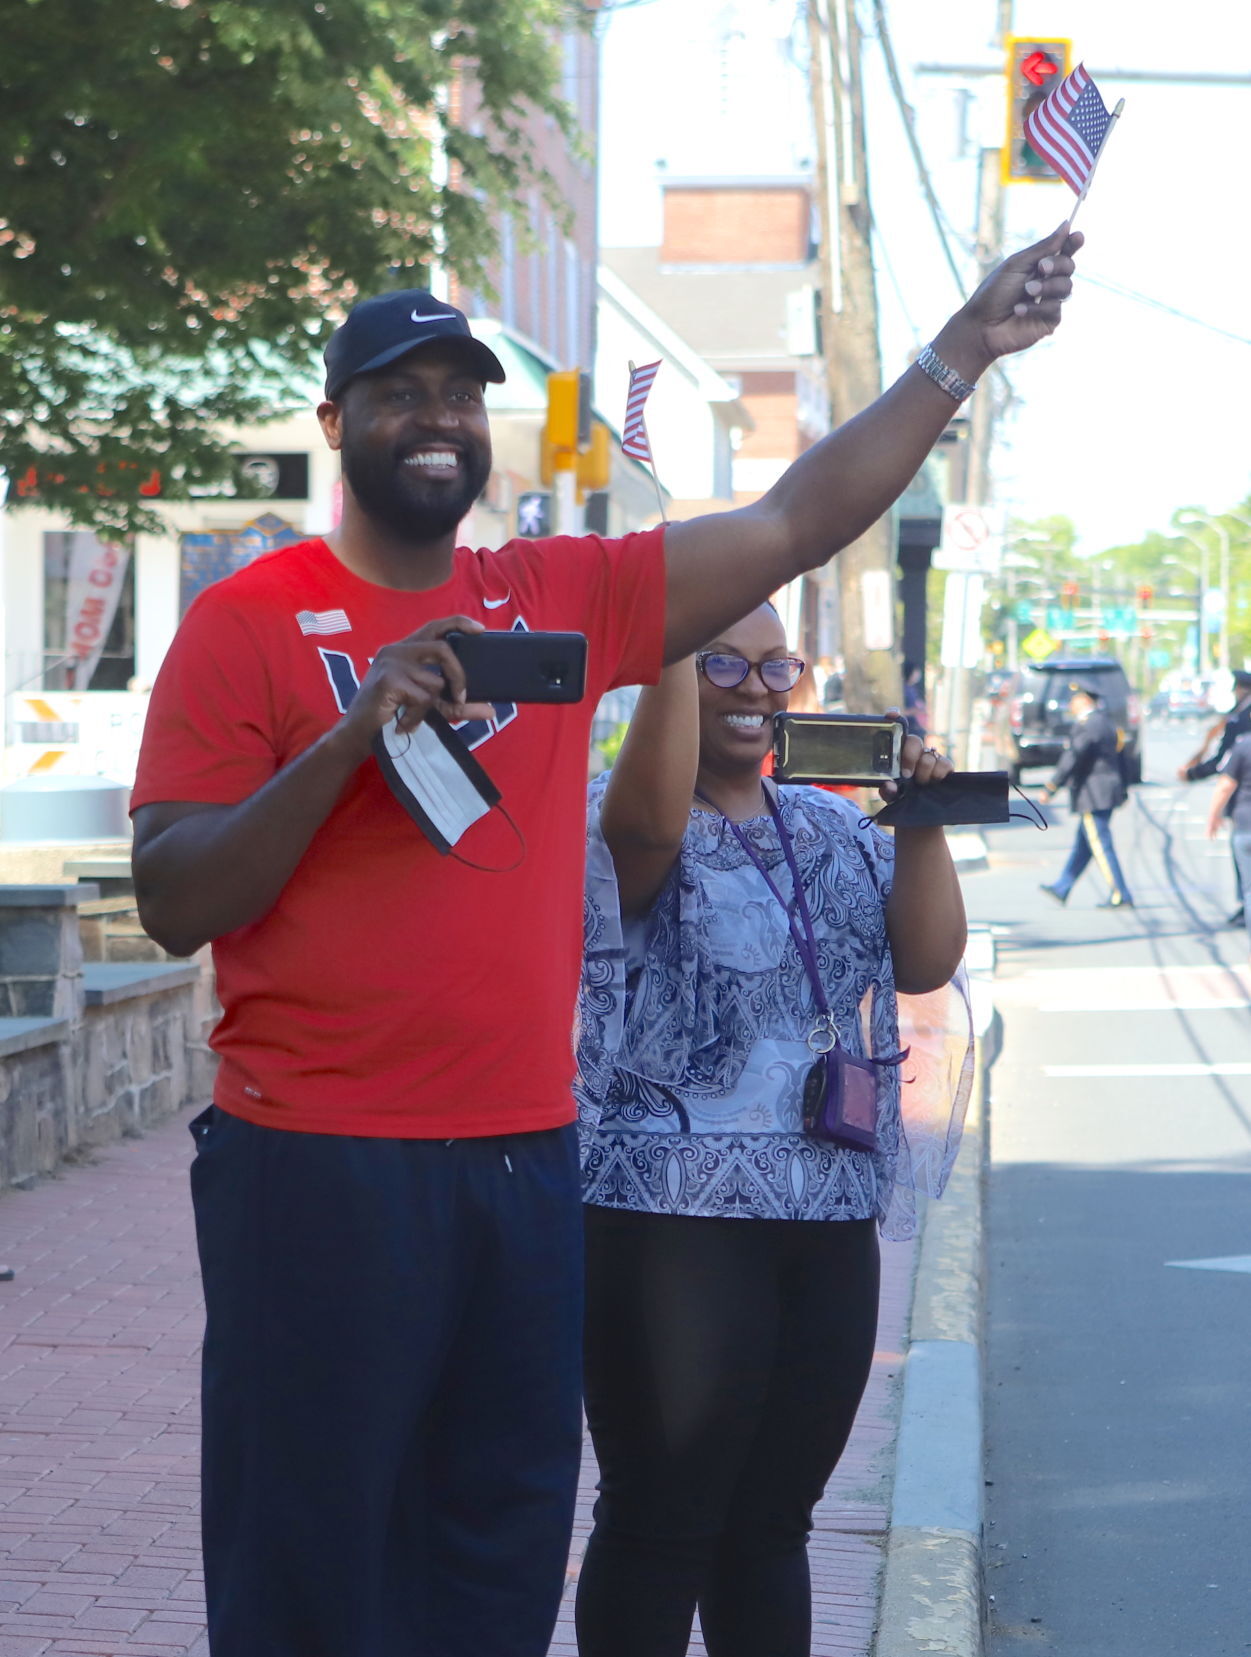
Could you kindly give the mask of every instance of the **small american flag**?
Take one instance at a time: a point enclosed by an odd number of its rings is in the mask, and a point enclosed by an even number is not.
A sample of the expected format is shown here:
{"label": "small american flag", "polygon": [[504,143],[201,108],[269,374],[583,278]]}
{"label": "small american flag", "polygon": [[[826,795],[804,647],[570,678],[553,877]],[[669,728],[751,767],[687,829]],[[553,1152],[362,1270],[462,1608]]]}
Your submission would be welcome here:
{"label": "small american flag", "polygon": [[303,610],[296,613],[296,619],[302,634],[334,634],[351,631],[351,625],[343,608],[321,612]]}
{"label": "small american flag", "polygon": [[622,440],[622,449],[625,454],[642,462],[651,463],[652,457],[644,420],[644,405],[661,363],[659,361],[640,367],[631,366],[629,386]]}
{"label": "small american flag", "polygon": [[1096,85],[1083,64],[1079,64],[1050,94],[1025,117],[1024,130],[1030,144],[1080,196],[1089,182],[1100,150],[1113,119],[1106,107]]}

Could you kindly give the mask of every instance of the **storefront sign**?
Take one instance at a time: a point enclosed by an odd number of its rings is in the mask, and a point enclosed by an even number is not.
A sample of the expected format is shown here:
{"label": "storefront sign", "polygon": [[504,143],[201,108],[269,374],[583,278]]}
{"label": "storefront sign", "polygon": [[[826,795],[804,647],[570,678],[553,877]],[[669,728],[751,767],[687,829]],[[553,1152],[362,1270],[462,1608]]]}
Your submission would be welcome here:
{"label": "storefront sign", "polygon": [[244,567],[260,554],[280,547],[294,544],[306,538],[304,532],[272,513],[267,513],[237,530],[183,535],[181,539],[180,616],[184,614],[191,603],[206,587]]}
{"label": "storefront sign", "polygon": [[129,557],[129,549],[123,545],[101,542],[90,532],[76,531],[69,534],[66,609],[66,656],[72,658],[72,688],[81,692],[88,688],[115,616]]}

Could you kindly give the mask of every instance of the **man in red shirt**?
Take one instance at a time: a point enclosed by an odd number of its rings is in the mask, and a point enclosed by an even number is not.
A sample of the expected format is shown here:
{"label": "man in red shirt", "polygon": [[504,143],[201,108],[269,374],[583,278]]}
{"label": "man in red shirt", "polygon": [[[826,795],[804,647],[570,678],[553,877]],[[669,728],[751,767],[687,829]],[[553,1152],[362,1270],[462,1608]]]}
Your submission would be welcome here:
{"label": "man in red shirt", "polygon": [[[458,311],[414,289],[361,302],[329,341],[322,429],[344,466],[344,519],[331,536],[272,553],[204,593],[188,612],[155,685],[133,799],[136,891],[147,930],[177,955],[212,941],[224,1016],[212,1040],[221,1060],[213,1107],[197,1120],[192,1182],[205,1291],[203,1523],[210,1640],[221,1657],[544,1657],[562,1589],[579,1453],[580,1193],[573,1120],[571,1019],[580,959],[584,804],[590,716],[605,689],[645,681],[856,537],[903,491],[973,382],[998,355],[1027,347],[1056,328],[1081,238],[1060,232],[1002,265],[877,404],[809,451],[753,506],[612,541],[589,537],[514,542],[493,553],[456,547],[455,530],[491,471],[484,385],[504,374]],[[447,718],[501,791],[509,819],[488,811],[444,858],[389,792],[371,748],[384,726],[415,732],[433,710]],[[577,630],[589,637],[586,699],[568,706],[467,706],[463,673],[445,634],[488,627]]]}

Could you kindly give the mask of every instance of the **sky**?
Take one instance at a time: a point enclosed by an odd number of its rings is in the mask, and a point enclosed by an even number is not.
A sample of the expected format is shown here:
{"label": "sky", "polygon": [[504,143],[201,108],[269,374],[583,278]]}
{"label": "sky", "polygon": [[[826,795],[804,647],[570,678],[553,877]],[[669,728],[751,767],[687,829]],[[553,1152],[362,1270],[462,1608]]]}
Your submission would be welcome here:
{"label": "sky", "polygon": [[[1251,6],[1226,0],[1048,0],[1015,0],[1015,33],[1072,38],[1074,61],[1085,60],[1109,102],[1127,101],[1078,222],[1088,239],[1063,326],[1052,340],[1007,364],[1017,400],[994,459],[996,500],[1021,519],[1065,513],[1077,524],[1080,550],[1091,553],[1165,529],[1179,506],[1228,510],[1251,494],[1251,195],[1245,158],[1251,122],[1251,87],[1197,87],[1119,80],[1115,70],[1251,74]],[[601,240],[605,246],[654,245],[659,242],[659,176],[785,173],[809,161],[814,150],[805,110],[806,82],[789,40],[799,0],[635,0],[609,16],[604,34],[601,148]],[[916,64],[994,63],[995,0],[885,0],[888,24],[945,217],[958,237],[971,237],[976,214],[976,149],[999,141],[1004,116],[1000,78],[916,73]],[[874,38],[865,42],[865,81],[884,369],[893,378],[960,302],[922,198]],[[1010,252],[1046,234],[1067,215],[1075,198],[1058,183],[1008,187],[1006,247]],[[740,32],[719,55],[709,44],[728,17]],[[1108,282],[1157,302],[1145,305],[1101,285]],[[1160,305],[1191,314],[1208,327],[1170,316]],[[961,155],[961,101],[968,111]]]}

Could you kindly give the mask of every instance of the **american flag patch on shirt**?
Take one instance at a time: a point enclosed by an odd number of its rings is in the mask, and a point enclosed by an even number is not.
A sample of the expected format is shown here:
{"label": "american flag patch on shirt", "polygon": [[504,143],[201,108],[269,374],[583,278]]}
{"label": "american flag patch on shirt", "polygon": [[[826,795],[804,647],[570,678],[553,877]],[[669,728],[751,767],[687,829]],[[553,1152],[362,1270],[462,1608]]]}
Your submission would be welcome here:
{"label": "american flag patch on shirt", "polygon": [[344,609],[334,609],[322,612],[304,610],[296,613],[296,618],[302,634],[334,634],[353,630]]}

